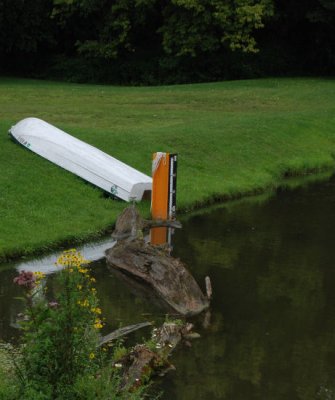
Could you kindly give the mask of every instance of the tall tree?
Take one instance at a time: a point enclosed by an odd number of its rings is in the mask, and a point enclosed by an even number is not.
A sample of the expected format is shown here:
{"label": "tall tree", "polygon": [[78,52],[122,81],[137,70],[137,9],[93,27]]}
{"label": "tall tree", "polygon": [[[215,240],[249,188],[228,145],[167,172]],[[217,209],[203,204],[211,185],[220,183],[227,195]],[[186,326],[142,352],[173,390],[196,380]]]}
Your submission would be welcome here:
{"label": "tall tree", "polygon": [[40,45],[50,42],[52,37],[50,22],[50,17],[52,9],[52,0],[0,0],[0,50],[2,54],[33,53],[38,51]]}
{"label": "tall tree", "polygon": [[[193,57],[203,53],[215,51],[224,46],[249,52],[257,51],[256,44],[253,34],[255,30],[264,27],[264,19],[273,14],[272,0],[164,0],[116,0],[112,2],[101,0],[99,5],[103,11],[102,19],[96,36],[80,43],[79,49],[82,54],[107,58],[116,58],[121,51],[136,51],[136,46],[148,46],[159,41],[162,50],[168,55]],[[97,0],[88,1],[78,0],[82,6],[89,4],[92,11],[92,4],[97,4]],[[140,37],[145,37],[145,43],[138,43]]]}
{"label": "tall tree", "polygon": [[[288,73],[322,73],[333,72],[335,65],[335,2],[332,0],[302,0],[298,2],[289,2],[285,0],[274,0],[275,9],[274,18],[270,21],[265,30],[263,39],[261,40],[269,52],[273,54],[272,58],[272,62],[280,64],[283,59]],[[274,69],[275,73],[280,71]]]}

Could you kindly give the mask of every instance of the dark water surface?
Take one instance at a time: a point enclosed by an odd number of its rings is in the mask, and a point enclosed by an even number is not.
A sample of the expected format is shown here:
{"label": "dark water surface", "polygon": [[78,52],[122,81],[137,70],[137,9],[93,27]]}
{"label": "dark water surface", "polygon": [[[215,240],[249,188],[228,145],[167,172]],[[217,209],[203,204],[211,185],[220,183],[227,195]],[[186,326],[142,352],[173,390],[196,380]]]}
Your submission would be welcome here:
{"label": "dark water surface", "polygon": [[[275,196],[230,204],[202,215],[195,215],[183,221],[183,228],[174,234],[174,254],[186,262],[202,288],[206,274],[211,277],[214,295],[211,308],[211,323],[206,329],[201,316],[194,321],[202,338],[192,341],[192,347],[180,346],[171,359],[177,369],[166,376],[159,382],[159,387],[164,390],[163,400],[231,399],[236,400],[284,400],[335,399],[335,178],[325,183],[312,184],[307,187],[293,190],[279,190]],[[92,265],[102,306],[107,318],[106,332],[118,326],[147,320],[164,321],[165,311],[151,299],[141,295],[109,271],[103,260]],[[0,338],[9,339],[18,334],[14,327],[15,316],[22,308],[19,290],[11,284],[16,273],[14,265],[0,265]],[[137,333],[137,340],[146,335],[148,330]]]}

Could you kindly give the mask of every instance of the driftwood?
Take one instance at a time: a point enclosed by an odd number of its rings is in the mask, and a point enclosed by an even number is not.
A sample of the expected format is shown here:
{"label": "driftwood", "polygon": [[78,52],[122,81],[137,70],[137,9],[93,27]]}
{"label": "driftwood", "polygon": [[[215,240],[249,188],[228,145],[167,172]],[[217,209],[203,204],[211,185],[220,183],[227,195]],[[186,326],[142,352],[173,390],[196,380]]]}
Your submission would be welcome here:
{"label": "driftwood", "polygon": [[177,229],[182,228],[182,223],[181,225],[180,221],[174,220],[144,220],[143,225],[144,225],[144,229],[158,227],[164,227],[179,228]]}
{"label": "driftwood", "polygon": [[148,229],[152,227],[162,227],[181,228],[182,226],[180,222],[175,220],[144,220],[140,215],[134,204],[124,209],[117,219],[114,230],[112,234],[113,238],[118,240],[123,239],[130,237],[134,238],[138,236],[142,231]]}
{"label": "driftwood", "polygon": [[179,313],[175,310],[158,295],[155,290],[153,290],[151,286],[138,279],[135,279],[132,275],[125,273],[120,270],[116,269],[115,267],[109,266],[112,274],[120,281],[124,283],[132,294],[137,297],[145,299],[149,304],[155,304],[161,311],[163,315],[168,315],[178,317]]}
{"label": "driftwood", "polygon": [[206,291],[207,297],[210,301],[212,297],[212,288],[211,281],[209,276],[206,276],[205,279]]}
{"label": "driftwood", "polygon": [[132,351],[121,359],[115,362],[115,366],[122,369],[122,374],[121,389],[126,390],[130,390],[134,387],[139,386],[151,376],[155,374],[164,375],[168,370],[175,369],[173,365],[169,363],[168,358],[170,354],[182,339],[199,337],[200,336],[192,332],[193,325],[189,323],[183,324],[184,323],[165,322],[162,327],[154,329],[152,335],[152,339],[150,344],[140,344],[135,346]]}
{"label": "driftwood", "polygon": [[[118,219],[112,236],[119,241],[113,247],[106,251],[107,264],[120,276],[138,292],[156,296],[168,307],[178,313],[186,316],[198,314],[209,308],[209,301],[212,295],[212,289],[210,279],[206,277],[206,287],[207,297],[204,295],[193,277],[180,260],[172,257],[164,245],[155,246],[143,240],[143,230],[152,227],[164,226],[178,228],[182,225],[177,221],[146,221],[142,219],[134,205],[124,210]],[[188,340],[200,337],[197,333],[192,332],[193,324],[168,322],[161,327],[153,330],[151,340],[147,343],[137,345],[125,356],[118,360],[114,360],[114,366],[121,369],[121,390],[131,390],[147,381],[154,374],[164,375],[169,369],[175,369],[168,361],[169,355],[181,340],[185,339],[185,344],[191,345]],[[102,339],[101,344],[132,331],[132,326],[111,333]],[[205,317],[205,325],[209,324],[210,315],[208,310]],[[139,326],[134,326],[135,330]]]}
{"label": "driftwood", "polygon": [[112,237],[117,240],[124,239],[131,236],[136,237],[138,232],[143,230],[144,225],[143,220],[140,215],[138,211],[134,205],[133,205],[124,209],[117,219],[114,230],[112,234]]}
{"label": "driftwood", "polygon": [[171,307],[179,313],[183,315],[193,315],[198,314],[209,307],[209,300],[204,295],[193,277],[180,260],[172,257],[163,249],[145,242],[141,239],[121,240],[112,248],[106,251],[106,255],[107,263],[111,266],[138,279],[151,286],[160,297]]}
{"label": "driftwood", "polygon": [[144,323],[140,323],[133,325],[131,325],[124,327],[118,329],[105,336],[101,337],[99,344],[99,346],[103,346],[103,345],[126,335],[133,332],[145,327],[150,326],[153,324],[149,322],[142,322]]}

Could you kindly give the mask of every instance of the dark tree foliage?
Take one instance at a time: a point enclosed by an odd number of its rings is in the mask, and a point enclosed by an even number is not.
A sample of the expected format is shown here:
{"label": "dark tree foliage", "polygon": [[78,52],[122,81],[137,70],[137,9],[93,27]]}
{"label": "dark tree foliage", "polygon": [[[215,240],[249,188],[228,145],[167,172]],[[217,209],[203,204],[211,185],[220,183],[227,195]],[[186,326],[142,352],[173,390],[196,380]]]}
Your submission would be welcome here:
{"label": "dark tree foliage", "polygon": [[0,0],[0,49],[1,63],[2,67],[7,66],[13,68],[19,68],[27,67],[30,62],[35,58],[41,58],[45,52],[50,46],[53,40],[52,24],[50,19],[52,10],[52,0]]}
{"label": "dark tree foliage", "polygon": [[274,17],[268,23],[259,40],[265,62],[263,67],[269,68],[267,72],[271,72],[289,75],[296,74],[308,74],[329,75],[334,74],[335,66],[335,0],[301,0],[293,2],[289,2],[285,0],[275,0],[275,4]]}
{"label": "dark tree foliage", "polygon": [[[272,0],[129,0],[58,0],[55,6],[54,18],[61,29],[62,40],[57,40],[58,44],[66,43],[62,50],[63,54],[80,56],[80,66],[84,58],[86,66],[82,80],[117,80],[123,83],[149,83],[195,81],[223,78],[223,67],[228,65],[229,55],[234,51],[242,53],[254,53],[258,51],[253,32],[263,27],[265,22],[273,13]],[[64,60],[64,69],[68,69],[68,62]]]}
{"label": "dark tree foliage", "polygon": [[282,75],[303,74],[331,74],[335,66],[335,0],[301,0],[294,2],[283,0],[0,0],[0,66],[8,72],[24,73],[29,65],[29,74],[85,82],[108,82],[130,84],[154,84],[248,78],[276,74]]}
{"label": "dark tree foliage", "polygon": [[259,39],[264,58],[264,64],[261,68],[267,73],[272,73],[285,75],[300,74],[330,74],[334,73],[335,61],[335,1],[331,0],[301,0],[294,2],[289,2],[285,0],[276,0],[274,16],[261,34],[263,36]]}

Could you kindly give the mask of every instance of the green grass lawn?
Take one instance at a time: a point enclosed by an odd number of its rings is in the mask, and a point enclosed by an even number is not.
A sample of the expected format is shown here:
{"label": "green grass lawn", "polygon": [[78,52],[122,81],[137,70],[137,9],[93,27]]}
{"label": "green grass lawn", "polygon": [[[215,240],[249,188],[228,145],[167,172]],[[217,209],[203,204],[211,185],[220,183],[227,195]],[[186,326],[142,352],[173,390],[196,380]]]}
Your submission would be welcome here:
{"label": "green grass lawn", "polygon": [[[125,207],[125,203],[105,198],[102,192],[11,141],[6,133],[11,125],[26,117],[38,117],[95,146],[147,174],[151,172],[151,154],[156,151],[175,152],[179,154],[178,189],[177,203],[180,211],[186,211],[210,202],[214,199],[224,199],[257,192],[276,186],[285,174],[299,174],[308,171],[334,167],[335,143],[335,79],[270,79],[187,85],[137,88],[74,84],[1,78],[0,86],[0,259],[48,249],[66,241],[87,239],[112,226],[118,213]],[[148,215],[150,204],[146,203],[141,206],[143,212]]]}

